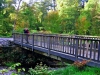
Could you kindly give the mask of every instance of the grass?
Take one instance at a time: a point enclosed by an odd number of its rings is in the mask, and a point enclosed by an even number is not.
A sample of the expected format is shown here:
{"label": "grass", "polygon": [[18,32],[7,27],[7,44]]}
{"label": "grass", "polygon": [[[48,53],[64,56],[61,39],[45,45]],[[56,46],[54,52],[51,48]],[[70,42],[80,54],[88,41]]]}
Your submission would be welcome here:
{"label": "grass", "polygon": [[100,68],[93,67],[89,67],[87,66],[80,70],[80,69],[71,65],[67,66],[66,68],[57,70],[51,72],[50,75],[100,75]]}
{"label": "grass", "polygon": [[[45,72],[43,67],[45,66],[41,65],[40,66],[40,67],[37,66],[35,67],[39,69],[32,69],[27,72],[31,73],[28,75],[32,74],[33,75],[100,75],[100,68],[87,66],[85,65],[78,67],[80,66],[76,66],[73,64],[67,64],[66,62],[67,66],[63,68],[59,68],[58,70],[58,68],[54,70],[45,70]],[[41,74],[38,73],[42,72],[41,73]],[[32,73],[35,72],[37,73]],[[47,68],[48,68],[48,67],[47,66]]]}
{"label": "grass", "polygon": [[[73,66],[75,65],[67,64],[69,65],[64,68],[60,68],[56,70],[47,70],[48,67],[46,66],[41,65],[43,64],[38,64],[34,69],[30,68],[32,69],[29,69],[28,73],[30,73],[25,75],[100,75],[100,68],[87,66],[86,65],[80,68],[78,67]],[[13,63],[14,62],[10,62],[5,65],[9,66],[13,64]],[[18,66],[17,63],[16,65]]]}

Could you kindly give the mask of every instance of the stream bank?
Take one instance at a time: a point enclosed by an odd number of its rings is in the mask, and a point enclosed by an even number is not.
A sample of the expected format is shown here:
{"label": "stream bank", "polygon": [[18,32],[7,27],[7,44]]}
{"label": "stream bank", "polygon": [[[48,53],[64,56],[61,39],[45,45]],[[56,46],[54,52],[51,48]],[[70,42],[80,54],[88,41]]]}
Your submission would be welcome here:
{"label": "stream bank", "polygon": [[[22,66],[29,67],[33,67],[34,68],[36,64],[42,62],[44,64],[45,64],[50,67],[56,67],[65,66],[64,62],[62,61],[51,58],[37,53],[35,51],[34,53],[30,51],[23,48],[21,50],[16,47],[7,48],[9,47],[5,48],[7,47],[3,48],[0,48],[0,63],[1,65],[5,65],[7,62],[13,62],[18,63],[18,62],[22,64]],[[7,63],[9,64],[11,63]]]}

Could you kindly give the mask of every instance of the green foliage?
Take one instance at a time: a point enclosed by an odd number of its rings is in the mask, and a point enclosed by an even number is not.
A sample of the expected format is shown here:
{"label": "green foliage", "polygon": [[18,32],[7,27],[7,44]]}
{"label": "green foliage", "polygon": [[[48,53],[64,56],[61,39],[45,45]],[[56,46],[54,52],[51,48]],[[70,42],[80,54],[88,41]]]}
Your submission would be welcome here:
{"label": "green foliage", "polygon": [[8,67],[13,66],[11,65],[15,64],[15,62],[9,61],[10,62],[6,62],[5,65]]}
{"label": "green foliage", "polygon": [[[7,68],[7,69],[2,69],[2,70],[0,70],[0,73],[2,73],[2,75],[5,75],[5,73],[9,72],[10,70],[13,70],[13,71],[11,75],[21,75],[20,72],[25,71],[25,69],[23,68],[22,69],[19,68],[16,70],[16,67],[20,66],[21,64],[20,63],[16,63]],[[15,71],[14,70],[15,70]]]}
{"label": "green foliage", "polygon": [[14,70],[15,68],[21,65],[21,63],[17,63],[12,65],[11,65],[10,69]]}
{"label": "green foliage", "polygon": [[[99,37],[100,29],[100,19],[100,4],[99,0],[88,0],[87,4],[86,2],[84,8],[79,7],[79,0],[56,0],[56,5],[57,3],[56,9],[55,11],[51,10],[48,11],[47,9],[51,9],[48,7],[51,6],[51,1],[53,0],[45,0],[41,2],[34,2],[32,5],[28,4],[25,2],[22,3],[22,5],[21,7],[19,3],[20,9],[19,7],[15,9],[15,7],[11,5],[13,4],[12,0],[1,0],[0,3],[0,36],[11,36],[11,35],[13,31],[17,32],[21,32],[22,33],[24,28],[27,27],[29,28],[32,33],[34,32],[36,32],[32,30],[41,31],[40,28],[41,26],[43,29],[43,30],[52,32],[53,33],[60,33],[71,34],[88,35],[98,35]],[[15,5],[17,5],[16,2]],[[18,0],[14,0],[16,1]]]}
{"label": "green foliage", "polygon": [[[90,17],[88,12],[82,11],[82,13],[79,17],[76,24],[76,29],[78,33],[79,34],[84,35],[85,34],[86,36],[87,32],[89,32],[89,29],[91,25],[90,19],[87,18]],[[85,15],[86,14],[88,15]]]}
{"label": "green foliage", "polygon": [[3,74],[9,71],[6,69],[2,69],[1,71],[0,69],[0,73],[2,73],[2,75],[5,75]]}
{"label": "green foliage", "polygon": [[45,18],[43,22],[43,26],[46,31],[50,31],[54,33],[57,33],[61,31],[61,28],[59,27],[61,27],[59,23],[60,23],[60,21],[58,11],[50,11],[46,17]]}
{"label": "green foliage", "polygon": [[[48,67],[47,66],[42,64],[41,62],[39,65],[38,63],[34,69],[30,68],[28,72],[30,74],[25,74],[28,75],[99,75],[100,73],[100,68],[95,67],[91,67],[85,66],[85,68],[81,70],[76,67],[72,65],[68,65],[67,67],[61,69],[53,70],[48,70]],[[0,70],[0,73],[4,74],[3,75],[10,70],[15,70],[16,68],[17,67],[21,65],[20,63],[15,63],[17,64],[14,64],[10,67],[8,69],[4,69]],[[26,70],[24,68],[20,69],[20,68],[15,71],[17,72],[14,72],[10,75],[21,75],[20,71],[21,72]]]}
{"label": "green foliage", "polygon": [[52,75],[99,75],[100,71],[100,68],[92,67],[87,67],[87,66],[83,69],[81,70],[76,67],[75,67],[71,65],[67,66],[66,68],[57,70],[55,71],[53,71],[49,74]]}
{"label": "green foliage", "polygon": [[39,65],[38,63],[34,69],[30,68],[29,67],[29,71],[28,71],[30,75],[47,75],[49,73],[48,68],[46,65],[43,65],[42,61]]}
{"label": "green foliage", "polygon": [[64,30],[61,32],[71,33],[73,30],[75,34],[75,23],[77,19],[79,16],[80,12],[79,11],[78,4],[78,0],[70,0],[72,1],[68,0],[67,1],[65,0],[61,0],[63,1],[58,0],[60,1],[57,1],[58,5],[57,7],[59,10],[59,14],[61,21],[62,30]]}
{"label": "green foliage", "polygon": [[2,9],[2,11],[0,11],[0,35],[5,36],[11,36],[13,27],[12,23],[10,21],[9,15],[12,11],[13,13],[14,7],[12,6],[7,7],[6,4],[7,3],[4,4],[6,8]]}
{"label": "green foliage", "polygon": [[11,70],[15,70],[17,71],[11,73],[13,74],[10,75],[22,75],[19,73],[26,70],[23,68],[19,68],[16,70],[16,66],[17,67],[21,66],[21,63],[16,63],[12,65],[10,65],[12,66],[8,68]]}

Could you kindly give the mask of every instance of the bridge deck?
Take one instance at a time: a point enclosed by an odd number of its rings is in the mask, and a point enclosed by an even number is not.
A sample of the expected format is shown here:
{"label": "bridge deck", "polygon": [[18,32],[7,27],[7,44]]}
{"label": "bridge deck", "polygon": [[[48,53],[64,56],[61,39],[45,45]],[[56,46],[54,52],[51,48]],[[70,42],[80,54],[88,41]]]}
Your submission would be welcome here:
{"label": "bridge deck", "polygon": [[92,59],[90,60],[92,61],[88,63],[89,65],[98,66],[100,67],[100,39],[98,38],[90,38],[92,37],[84,38],[75,37],[65,36],[50,35],[36,34],[32,34],[28,35],[28,37],[24,34],[14,34],[14,43],[20,45],[22,47],[24,47],[31,48],[33,52],[34,49],[37,50],[47,53],[48,53],[48,55],[52,54],[53,55],[68,59],[76,61],[75,60],[89,59],[88,60]]}

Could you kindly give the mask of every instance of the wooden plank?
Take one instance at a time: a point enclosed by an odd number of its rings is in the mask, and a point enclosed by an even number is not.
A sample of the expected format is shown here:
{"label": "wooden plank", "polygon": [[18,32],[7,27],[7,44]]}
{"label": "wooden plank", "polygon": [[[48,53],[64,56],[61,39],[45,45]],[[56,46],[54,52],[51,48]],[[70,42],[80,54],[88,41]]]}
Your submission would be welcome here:
{"label": "wooden plank", "polygon": [[100,42],[99,40],[98,49],[98,59],[97,59],[99,63],[100,61]]}
{"label": "wooden plank", "polygon": [[80,48],[79,50],[80,50],[79,54],[81,57],[82,53],[82,49],[81,51],[82,47],[82,40],[80,40],[80,45],[79,43]]}
{"label": "wooden plank", "polygon": [[78,59],[78,46],[79,40],[78,39],[74,39],[76,40],[75,52],[75,57],[77,61]]}
{"label": "wooden plank", "polygon": [[66,38],[62,38],[62,44],[63,48],[62,49],[64,53],[64,39]]}
{"label": "wooden plank", "polygon": [[34,51],[34,35],[32,35],[32,51]]}
{"label": "wooden plank", "polygon": [[92,57],[92,53],[93,41],[91,39],[90,50],[90,60]]}
{"label": "wooden plank", "polygon": [[96,51],[96,40],[94,43],[94,53],[93,56],[94,54],[93,58],[95,61]]}

